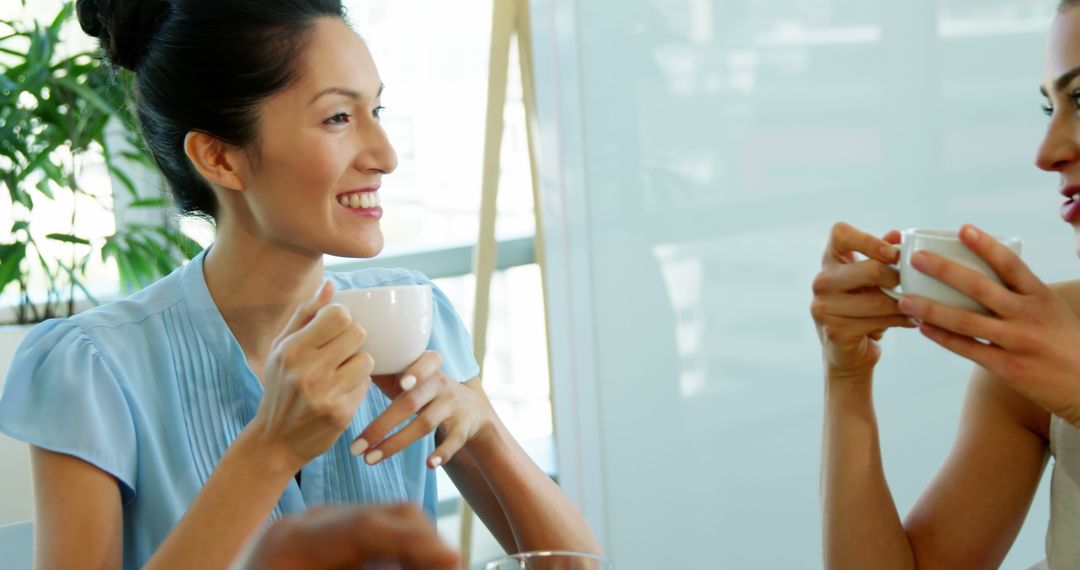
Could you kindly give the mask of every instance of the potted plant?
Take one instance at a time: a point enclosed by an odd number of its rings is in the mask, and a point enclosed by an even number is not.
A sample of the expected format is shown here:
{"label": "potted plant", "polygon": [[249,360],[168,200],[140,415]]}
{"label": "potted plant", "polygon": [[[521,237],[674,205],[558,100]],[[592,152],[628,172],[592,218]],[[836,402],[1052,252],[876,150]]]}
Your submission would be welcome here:
{"label": "potted plant", "polygon": [[[8,237],[0,233],[0,293],[16,292],[13,323],[33,323],[53,317],[69,316],[85,305],[98,303],[86,280],[88,270],[101,272],[107,259],[115,262],[122,290],[132,290],[159,278],[197,253],[202,248],[179,230],[168,207],[161,178],[138,136],[129,97],[131,77],[127,71],[113,72],[91,51],[64,55],[60,40],[62,30],[72,17],[74,5],[67,1],[50,24],[0,21],[0,186],[6,188],[12,210]],[[83,217],[95,207],[108,213],[121,209],[144,212],[138,221],[116,217],[114,232],[102,236],[99,222],[94,236]],[[152,185],[138,184],[133,180],[137,172],[154,173]],[[87,170],[97,170],[99,184],[86,184]],[[57,229],[56,208],[63,210],[61,228]],[[7,367],[0,361],[0,373]]]}

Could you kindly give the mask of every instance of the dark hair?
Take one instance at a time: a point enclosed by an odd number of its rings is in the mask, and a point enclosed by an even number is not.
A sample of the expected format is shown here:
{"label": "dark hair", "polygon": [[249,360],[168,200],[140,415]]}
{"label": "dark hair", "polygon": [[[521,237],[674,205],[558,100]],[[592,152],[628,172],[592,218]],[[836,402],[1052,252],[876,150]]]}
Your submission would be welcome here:
{"label": "dark hair", "polygon": [[78,19],[85,33],[100,39],[102,49],[110,63],[135,72],[136,113],[145,142],[168,182],[181,214],[215,218],[218,207],[211,188],[195,169],[183,150],[184,138],[189,131],[205,132],[235,146],[244,147],[256,141],[258,103],[289,86],[297,77],[297,60],[310,41],[315,19],[324,16],[346,17],[340,0],[77,0]]}

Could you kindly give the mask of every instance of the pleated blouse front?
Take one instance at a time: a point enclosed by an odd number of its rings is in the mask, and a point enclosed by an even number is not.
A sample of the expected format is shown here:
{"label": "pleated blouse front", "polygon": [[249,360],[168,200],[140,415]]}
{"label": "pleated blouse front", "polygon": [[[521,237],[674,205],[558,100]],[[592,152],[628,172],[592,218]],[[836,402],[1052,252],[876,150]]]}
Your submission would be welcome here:
{"label": "pleated blouse front", "polygon": [[[45,449],[76,456],[113,475],[119,481],[124,504],[124,567],[137,568],[145,563],[186,511],[227,449],[256,412],[264,390],[209,294],[203,273],[204,254],[143,291],[125,299],[67,319],[52,320],[35,327],[20,346],[9,371],[0,402],[0,432]],[[271,514],[271,519],[318,504],[371,503],[405,500],[420,503],[433,517],[436,498],[435,477],[424,464],[434,445],[430,436],[374,467],[349,454],[348,443],[390,403],[377,388],[372,387],[348,429],[333,446],[302,469],[301,484],[291,481]],[[445,373],[461,382],[475,377],[478,371],[466,330],[443,293],[435,287],[433,331],[429,348],[443,355]],[[342,274],[327,274],[339,290],[397,284],[430,283],[422,274],[400,269],[372,269]]]}

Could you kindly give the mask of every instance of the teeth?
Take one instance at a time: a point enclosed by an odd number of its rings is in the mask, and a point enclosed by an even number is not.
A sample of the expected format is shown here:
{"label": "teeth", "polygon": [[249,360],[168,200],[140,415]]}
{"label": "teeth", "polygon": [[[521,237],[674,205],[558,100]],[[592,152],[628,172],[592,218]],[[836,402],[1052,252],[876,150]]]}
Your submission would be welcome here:
{"label": "teeth", "polygon": [[379,192],[376,191],[372,192],[367,192],[355,193],[347,195],[342,195],[337,198],[340,205],[356,209],[368,209],[378,207],[381,203],[381,198]]}
{"label": "teeth", "polygon": [[1071,196],[1071,199],[1074,201],[1080,201],[1080,193],[1076,193]]}

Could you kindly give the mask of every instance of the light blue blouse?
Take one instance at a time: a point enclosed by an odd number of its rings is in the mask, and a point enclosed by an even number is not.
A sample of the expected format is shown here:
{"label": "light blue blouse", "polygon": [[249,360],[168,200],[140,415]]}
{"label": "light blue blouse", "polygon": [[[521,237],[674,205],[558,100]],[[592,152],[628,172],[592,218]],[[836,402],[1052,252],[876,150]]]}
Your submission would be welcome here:
{"label": "light blue blouse", "polygon": [[[141,567],[179,521],[232,441],[256,413],[263,389],[210,296],[203,273],[205,251],[189,263],[137,294],[69,318],[47,321],[34,328],[20,346],[12,362],[0,401],[0,431],[29,444],[80,458],[113,475],[119,481],[123,500],[125,569]],[[370,503],[408,500],[421,504],[433,518],[436,500],[435,475],[424,463],[434,447],[432,435],[373,467],[348,453],[349,443],[391,402],[373,385],[344,435],[329,450],[302,468],[301,485],[292,480],[271,515],[271,519],[318,504]],[[445,295],[434,285],[433,328],[429,349],[441,353],[447,375],[462,382],[479,374],[467,332]],[[403,269],[365,269],[349,273],[327,274],[338,290],[398,284],[431,283],[424,275]]]}

